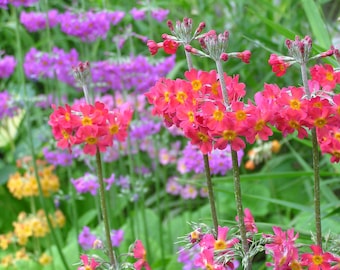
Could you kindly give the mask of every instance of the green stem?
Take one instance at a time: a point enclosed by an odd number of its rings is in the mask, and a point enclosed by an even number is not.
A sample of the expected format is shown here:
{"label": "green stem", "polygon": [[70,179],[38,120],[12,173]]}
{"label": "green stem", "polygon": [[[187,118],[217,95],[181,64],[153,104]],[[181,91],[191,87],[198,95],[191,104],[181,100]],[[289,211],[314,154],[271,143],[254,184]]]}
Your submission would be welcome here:
{"label": "green stem", "polygon": [[203,155],[205,171],[208,190],[208,194],[211,211],[212,218],[216,235],[217,235],[218,231],[218,221],[216,209],[215,204],[215,200],[213,191],[213,187],[211,177],[209,162],[209,159],[207,154],[205,154]]}
{"label": "green stem", "polygon": [[115,256],[113,250],[110,232],[109,222],[108,220],[107,209],[105,199],[105,189],[103,177],[102,168],[101,156],[99,150],[97,146],[96,159],[97,169],[97,173],[99,184],[100,185],[99,190],[101,209],[103,219],[106,238],[107,244],[108,253],[110,261],[110,265],[115,268],[116,268],[116,261]]}
{"label": "green stem", "polygon": [[319,157],[318,144],[316,130],[314,127],[312,130],[312,142],[313,148],[312,146],[313,155],[313,159],[314,181],[314,207],[315,215],[316,237],[316,244],[322,248],[322,235],[321,220],[320,199],[320,184],[319,163]]}
{"label": "green stem", "polygon": [[[205,170],[207,186],[208,188],[208,193],[209,201],[211,212],[214,228],[216,233],[215,238],[217,237],[218,231],[218,221],[216,208],[215,203],[215,199],[213,191],[213,187],[211,179],[210,167],[209,163],[209,159],[207,154],[204,154],[203,157]],[[190,53],[186,51],[185,52],[186,58],[188,66],[188,68],[190,71],[193,67],[192,57]]]}
{"label": "green stem", "polygon": [[[252,263],[251,259],[248,254],[249,248],[247,239],[246,234],[246,228],[244,222],[244,215],[242,203],[240,176],[238,162],[237,152],[231,149],[234,185],[235,199],[237,213],[238,219],[238,224],[244,255],[245,260],[243,261],[244,269],[252,269]],[[227,110],[230,106],[229,101],[224,75],[223,69],[222,65],[221,60],[217,60],[216,63],[217,70],[223,96],[224,104]]]}
{"label": "green stem", "polygon": [[[244,213],[243,211],[241,190],[240,177],[237,152],[233,150],[231,150],[232,160],[233,174],[234,184],[234,188],[236,207],[238,219],[238,223],[242,245],[245,255],[246,257],[249,249],[247,238],[246,235],[246,228],[244,222]],[[246,263],[244,266],[245,269],[252,269],[251,262],[251,258],[247,258]]]}
{"label": "green stem", "polygon": [[[319,165],[320,167],[319,158],[319,147],[318,143],[317,138],[316,128],[315,127],[311,129],[312,143],[312,152],[313,160],[314,182],[314,213],[315,217],[316,237],[316,244],[322,248],[322,234],[321,221],[320,198],[320,178]],[[306,63],[301,63],[301,73],[304,89],[306,93],[308,99],[310,99],[311,95],[308,84]]]}
{"label": "green stem", "polygon": [[222,65],[221,60],[217,60],[219,61],[216,61],[216,65],[219,77],[220,84],[221,86],[222,94],[224,102],[225,105],[228,110],[229,105],[228,92],[227,94],[226,83],[224,77],[223,69]]}
{"label": "green stem", "polygon": [[190,53],[186,51],[185,52],[187,63],[189,71],[190,70],[193,68],[192,58]]}
{"label": "green stem", "polygon": [[[161,203],[162,205],[161,198],[161,190],[160,179],[164,179],[164,177],[160,175],[161,170],[159,164],[158,159],[155,160],[156,164],[156,171],[155,169],[156,175],[156,184],[157,204],[157,209],[159,217],[158,229],[159,233],[161,249],[161,257],[162,261],[165,261],[165,253],[164,240],[164,236],[162,222],[162,214]],[[159,147],[158,143],[159,139],[155,138],[155,147],[156,153],[159,153]],[[166,269],[164,265],[162,269]]]}
{"label": "green stem", "polygon": [[[69,192],[71,195],[71,208],[73,219],[73,226],[75,227],[76,237],[76,242],[78,243],[79,228],[78,219],[78,214],[75,197],[76,197],[76,195],[74,187],[71,182],[71,169],[68,165],[67,170],[67,177],[69,188]],[[79,244],[77,244],[77,253],[79,256]]]}

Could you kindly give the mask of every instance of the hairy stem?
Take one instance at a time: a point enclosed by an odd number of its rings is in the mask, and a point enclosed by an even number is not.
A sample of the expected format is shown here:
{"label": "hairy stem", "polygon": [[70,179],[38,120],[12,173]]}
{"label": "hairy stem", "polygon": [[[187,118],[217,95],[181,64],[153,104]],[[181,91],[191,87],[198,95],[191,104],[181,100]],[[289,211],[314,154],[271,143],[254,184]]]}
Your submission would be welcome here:
{"label": "hairy stem", "polygon": [[[251,259],[248,255],[248,249],[249,251],[248,243],[246,235],[246,228],[244,222],[244,217],[241,192],[240,176],[238,162],[237,152],[231,149],[232,159],[233,174],[234,184],[235,200],[238,219],[238,223],[243,250],[246,258],[245,262],[244,269],[252,269],[251,263]],[[229,100],[225,82],[224,78],[224,74],[221,61],[217,59],[216,63],[218,75],[220,82],[224,103],[227,111],[229,107]]]}
{"label": "hairy stem", "polygon": [[102,216],[103,219],[106,238],[107,244],[108,253],[110,261],[111,266],[115,267],[116,266],[116,262],[115,257],[113,250],[111,238],[108,218],[107,209],[105,198],[105,190],[103,177],[102,168],[101,156],[98,147],[97,148],[96,159],[98,180],[100,185],[99,189],[100,201]]}
{"label": "hairy stem", "polygon": [[209,159],[207,154],[204,154],[203,156],[204,160],[204,164],[206,176],[207,185],[208,189],[208,194],[210,205],[212,218],[216,234],[217,236],[218,230],[218,221],[216,209],[215,204],[214,194],[213,191],[213,187],[211,179],[210,168],[209,163]]}
{"label": "hairy stem", "polygon": [[[232,157],[233,176],[234,182],[234,186],[235,200],[238,219],[238,223],[242,245],[244,251],[246,256],[248,252],[249,248],[247,239],[246,234],[246,229],[244,221],[244,215],[242,203],[241,186],[240,181],[240,177],[237,152],[233,150],[231,151]],[[247,263],[244,267],[246,268],[244,269],[250,269],[252,268],[251,263],[251,258],[248,258]]]}
{"label": "hairy stem", "polygon": [[[208,190],[208,194],[211,211],[212,218],[214,227],[216,233],[216,237],[217,237],[218,229],[218,222],[217,213],[215,205],[215,200],[213,191],[213,187],[211,179],[210,167],[209,163],[209,159],[207,154],[203,154],[204,165]],[[186,51],[185,52],[188,68],[190,71],[193,67],[192,58],[190,53]]]}
{"label": "hairy stem", "polygon": [[[322,248],[322,233],[321,221],[320,198],[320,178],[319,165],[320,167],[319,158],[319,147],[318,143],[317,138],[316,128],[315,127],[311,130],[312,142],[312,152],[313,160],[314,182],[314,213],[315,217],[316,237],[316,244]],[[304,89],[309,100],[311,95],[308,84],[307,73],[306,63],[301,63],[301,73]]]}

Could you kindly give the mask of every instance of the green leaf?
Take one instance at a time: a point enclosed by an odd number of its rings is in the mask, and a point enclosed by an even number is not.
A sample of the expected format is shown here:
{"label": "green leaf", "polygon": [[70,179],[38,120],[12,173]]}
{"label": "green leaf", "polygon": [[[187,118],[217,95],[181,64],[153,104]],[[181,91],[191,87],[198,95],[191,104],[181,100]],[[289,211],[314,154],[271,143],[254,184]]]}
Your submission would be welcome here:
{"label": "green leaf", "polygon": [[310,25],[312,29],[313,33],[313,38],[314,38],[318,41],[316,42],[326,49],[329,48],[331,44],[331,40],[324,21],[321,15],[320,8],[316,3],[316,1],[306,0],[302,0],[301,2],[304,9]]}

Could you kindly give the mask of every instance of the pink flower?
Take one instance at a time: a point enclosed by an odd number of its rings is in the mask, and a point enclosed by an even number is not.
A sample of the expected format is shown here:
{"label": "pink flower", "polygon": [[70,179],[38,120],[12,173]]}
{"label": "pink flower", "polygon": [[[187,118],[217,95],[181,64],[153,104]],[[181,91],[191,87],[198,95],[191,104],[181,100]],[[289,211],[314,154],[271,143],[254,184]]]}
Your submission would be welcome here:
{"label": "pink flower", "polygon": [[268,63],[272,66],[272,70],[278,77],[283,76],[286,72],[287,69],[290,65],[281,58],[275,54],[271,54],[270,58],[268,61]]}
{"label": "pink flower", "polygon": [[134,258],[138,259],[137,262],[134,263],[134,268],[135,266],[136,270],[140,270],[144,267],[147,270],[151,270],[151,268],[146,260],[146,256],[147,254],[145,249],[141,241],[140,240],[136,240],[133,250]]}
{"label": "pink flower", "polygon": [[[258,230],[255,223],[254,217],[252,215],[251,211],[247,208],[245,208],[244,211],[245,216],[244,217],[244,222],[246,227],[246,231],[248,232],[257,233],[258,231]],[[236,217],[236,221],[240,220],[239,219],[237,215]]]}
{"label": "pink flower", "polygon": [[92,258],[91,257],[91,262],[89,262],[89,259],[87,255],[81,255],[80,257],[82,261],[83,265],[84,266],[79,267],[78,270],[94,270],[101,264],[98,262],[94,260],[96,259]]}
{"label": "pink flower", "polygon": [[330,253],[326,252],[326,253],[323,252],[321,247],[316,245],[311,245],[310,247],[313,252],[313,254],[309,254],[309,253],[302,254],[302,263],[300,264],[307,266],[309,270],[329,270],[331,266],[330,263],[332,261],[333,257]]}

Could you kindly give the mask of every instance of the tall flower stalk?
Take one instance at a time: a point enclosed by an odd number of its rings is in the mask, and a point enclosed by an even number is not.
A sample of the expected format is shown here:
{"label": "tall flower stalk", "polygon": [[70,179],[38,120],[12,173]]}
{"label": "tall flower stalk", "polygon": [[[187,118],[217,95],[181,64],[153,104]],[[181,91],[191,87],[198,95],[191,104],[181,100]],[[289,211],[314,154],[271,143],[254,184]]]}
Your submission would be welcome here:
{"label": "tall flower stalk", "polygon": [[[205,23],[201,22],[193,34],[192,20],[188,18],[184,18],[182,22],[177,22],[174,27],[171,21],[168,22],[168,25],[174,37],[166,36],[166,38],[170,38],[170,40],[174,39],[181,44],[183,44],[184,48],[189,45],[189,43],[199,35],[202,31],[205,26]],[[203,158],[205,171],[206,180],[208,191],[208,195],[211,213],[213,224],[217,238],[218,226],[218,217],[215,204],[215,199],[210,171],[209,158],[208,154],[203,154]],[[191,53],[185,50],[185,54],[188,68],[189,71],[193,69],[193,64],[192,57]],[[173,43],[173,47],[177,48],[177,44]]]}
{"label": "tall flower stalk", "polygon": [[[317,59],[333,55],[335,52],[334,48],[312,57],[309,56],[312,49],[312,40],[308,35],[301,40],[298,36],[293,40],[286,40],[286,45],[288,49],[290,56],[279,56],[272,54],[269,60],[269,64],[272,65],[272,69],[276,74],[277,76],[281,76],[285,74],[287,68],[291,65],[295,63],[300,65],[304,96],[301,98],[306,100],[308,106],[312,107],[307,112],[307,116],[310,120],[300,125],[304,125],[311,130],[312,150],[314,190],[314,213],[316,237],[316,244],[322,249],[322,232],[321,221],[320,198],[320,175],[319,168],[320,164],[319,159],[319,141],[327,141],[325,135],[322,131],[323,128],[327,127],[327,122],[332,122],[321,115],[314,116],[313,110],[318,109],[314,105],[310,105],[314,97],[324,98],[328,96],[327,100],[333,99],[330,95],[329,89],[333,88],[328,85],[329,90],[325,91],[321,90],[311,92],[309,86],[307,70],[307,64],[310,60]],[[327,84],[331,84],[334,79],[336,80],[331,70],[328,70],[326,74],[326,85]],[[323,134],[319,139],[317,129],[319,129],[320,134]],[[300,104],[303,100],[299,101],[295,104]],[[320,73],[317,77],[322,76],[320,71]],[[321,82],[322,87],[325,82]],[[300,105],[295,109],[300,109]],[[333,149],[333,154],[335,153]]]}
{"label": "tall flower stalk", "polygon": [[[315,220],[316,238],[316,244],[322,249],[322,234],[321,217],[321,213],[320,186],[320,172],[319,165],[320,167],[319,156],[319,146],[317,136],[316,128],[314,126],[311,131],[312,149],[313,164],[313,168],[314,174],[313,173],[314,181],[314,216]],[[306,63],[302,61],[301,66],[301,71],[303,86],[308,99],[310,99],[311,95],[308,84]]]}
{"label": "tall flower stalk", "polygon": [[[227,31],[222,34],[218,35],[212,30],[205,34],[201,34],[202,30],[205,26],[204,22],[200,23],[193,35],[192,32],[192,20],[184,17],[183,22],[178,21],[175,26],[169,20],[168,25],[171,31],[172,35],[162,34],[164,42],[159,43],[149,40],[148,45],[151,54],[156,54],[159,48],[163,48],[166,53],[175,53],[177,48],[180,44],[184,46],[189,70],[186,74],[190,79],[192,86],[192,91],[198,91],[206,80],[200,71],[193,70],[191,55],[192,54],[213,59],[216,63],[219,82],[211,82],[210,87],[214,87],[219,84],[220,85],[223,98],[222,102],[225,108],[220,110],[215,103],[213,110],[217,113],[211,117],[218,122],[229,122],[228,116],[232,117],[231,112],[231,103],[229,99],[226,84],[222,66],[221,59],[225,61],[229,58],[224,51],[226,47],[229,35]],[[208,154],[213,148],[225,149],[227,145],[235,139],[238,141],[236,132],[227,128],[222,132],[222,138],[218,139],[212,138],[212,134],[221,132],[222,131],[213,128],[209,131],[204,125],[206,120],[198,120],[203,116],[198,114],[198,119],[195,120],[195,113],[189,110],[186,114],[191,125],[185,130],[186,135],[192,139],[192,143],[198,143],[203,153],[208,188],[208,192],[212,216],[216,233],[218,233],[218,223],[211,178],[210,174]],[[248,253],[248,244],[242,203],[240,179],[238,160],[236,149],[242,149],[245,145],[241,146],[231,147],[235,190],[235,199],[237,211],[239,228],[243,250],[242,255],[245,269],[251,269],[251,259]],[[217,91],[211,89],[211,96],[205,93],[200,93],[195,101],[201,104],[202,108],[214,98],[213,95],[218,95]],[[168,90],[156,90],[163,84],[161,83],[153,88],[147,95],[151,104],[159,97],[154,96],[153,91],[165,91],[164,99],[168,103],[170,99]],[[229,56],[238,58],[247,63],[249,63],[250,51],[239,53],[230,53]],[[174,97],[178,102],[183,104],[187,94],[180,90],[175,90]],[[194,39],[198,39],[204,51],[193,48],[189,43]],[[167,109],[164,117],[169,117]],[[217,78],[212,75],[213,80]],[[215,235],[216,240],[219,235]],[[177,123],[176,125],[182,126]]]}
{"label": "tall flower stalk", "polygon": [[[105,196],[105,189],[103,176],[102,165],[100,150],[98,146],[96,146],[96,157],[97,175],[99,183],[99,190],[100,204],[101,210],[104,226],[106,240],[107,244],[107,248],[108,256],[110,261],[110,265],[116,269],[116,260],[112,245],[111,237],[110,232],[110,228],[108,216],[106,203]],[[80,84],[83,90],[86,104],[91,104],[88,88],[88,84],[90,72],[90,67],[88,62],[80,63],[77,67],[73,68],[75,78]]]}
{"label": "tall flower stalk", "polygon": [[[248,253],[249,249],[248,242],[246,234],[246,229],[244,221],[244,214],[242,200],[241,182],[240,177],[239,167],[237,153],[233,148],[231,151],[232,158],[233,178],[234,186],[235,200],[236,208],[238,219],[238,225],[240,233],[241,241],[245,258],[244,263],[244,269],[252,269],[252,265],[250,256],[248,259]],[[230,107],[228,95],[221,62],[220,58],[216,58],[215,60],[221,87],[226,109]],[[228,36],[224,35],[226,38]],[[219,56],[220,57],[221,53]]]}

